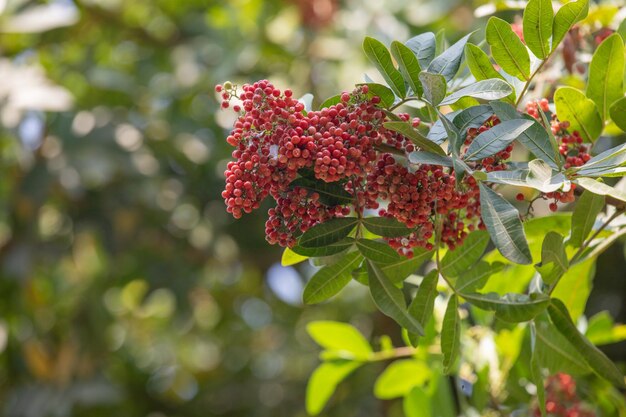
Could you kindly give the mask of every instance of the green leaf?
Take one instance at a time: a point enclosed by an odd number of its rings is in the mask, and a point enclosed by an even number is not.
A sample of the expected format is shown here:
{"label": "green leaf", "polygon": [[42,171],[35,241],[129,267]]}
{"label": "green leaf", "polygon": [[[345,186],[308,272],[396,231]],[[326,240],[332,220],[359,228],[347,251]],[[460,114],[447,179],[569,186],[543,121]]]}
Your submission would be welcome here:
{"label": "green leaf", "polygon": [[392,41],[390,51],[398,64],[400,72],[412,90],[416,95],[421,96],[423,91],[419,75],[421,68],[416,56],[410,48],[397,41]]}
{"label": "green leaf", "polygon": [[456,91],[444,98],[439,104],[440,106],[453,104],[464,97],[472,97],[484,100],[495,100],[503,98],[511,94],[513,90],[511,86],[505,81],[495,78],[482,80]]}
{"label": "green leaf", "polygon": [[529,162],[528,167],[529,167],[529,171],[526,181],[527,179],[528,186],[532,187],[546,193],[555,191],[562,188],[569,181],[563,173],[553,171],[549,164],[540,159],[536,159]]}
{"label": "green leaf", "polygon": [[364,257],[373,261],[379,264],[397,263],[404,258],[388,245],[388,244],[366,239],[357,239],[356,244],[359,250]]}
{"label": "green leaf", "polygon": [[349,204],[353,201],[353,197],[346,191],[343,185],[337,182],[333,182],[329,183],[321,180],[316,180],[304,177],[302,177],[294,180],[289,184],[291,188],[298,187],[303,188],[309,191],[318,193],[320,202],[325,205],[330,206]]}
{"label": "green leaf", "polygon": [[450,374],[454,366],[460,350],[460,338],[461,334],[460,317],[458,311],[458,297],[454,294],[450,298],[444,315],[441,334],[441,347],[443,355],[444,374]]}
{"label": "green leaf", "polygon": [[595,258],[591,258],[584,261],[573,264],[560,280],[552,293],[552,296],[561,300],[567,308],[572,318],[576,320],[583,314],[590,294],[593,286],[593,279],[595,275]]}
{"label": "green leaf", "polygon": [[[439,275],[438,271],[434,269],[427,274],[423,279],[412,302],[409,306],[408,310],[410,315],[414,317],[424,328],[432,317],[435,299],[437,295],[437,286]],[[417,345],[418,336],[414,334],[410,334],[409,337],[413,345]]]}
{"label": "green leaf", "polygon": [[406,417],[432,417],[431,402],[430,398],[422,387],[416,386],[404,397],[403,404],[403,410]]}
{"label": "green leaf", "polygon": [[393,64],[390,53],[385,46],[379,41],[370,37],[365,37],[363,44],[363,48],[369,60],[374,64],[385,80],[397,96],[404,98],[406,95],[406,90],[402,74],[397,70]]}
{"label": "green leaf", "polygon": [[430,152],[422,151],[416,151],[409,153],[408,158],[410,163],[415,164],[423,164],[444,166],[449,167],[453,167],[452,159],[449,157],[436,154]]}
{"label": "green leaf", "polygon": [[626,144],[622,144],[603,152],[593,157],[577,171],[577,174],[581,176],[586,176],[593,177],[602,176],[626,163]]}
{"label": "green leaf", "polygon": [[617,189],[604,183],[590,178],[586,178],[582,177],[577,179],[576,183],[585,189],[595,194],[603,196],[609,196],[626,203],[626,192]]}
{"label": "green leaf", "polygon": [[548,309],[550,317],[556,328],[574,347],[580,354],[589,366],[600,376],[620,388],[626,388],[626,384],[623,375],[605,354],[588,341],[578,330],[572,321],[564,304],[559,299],[552,299]]}
{"label": "green leaf", "polygon": [[584,191],[581,197],[579,198],[572,216],[572,225],[569,243],[575,247],[580,247],[591,231],[598,215],[604,207],[605,197],[600,195],[595,194],[589,191]]}
{"label": "green leaf", "polygon": [[497,78],[504,80],[504,77],[497,71],[496,71],[487,54],[478,46],[471,44],[467,44],[465,47],[465,51],[466,61],[471,72],[475,79],[479,81],[482,80]]}
{"label": "green leaf", "polygon": [[428,32],[416,36],[408,40],[405,44],[416,56],[421,68],[426,68],[436,55],[436,42],[434,33]]}
{"label": "green leaf", "polygon": [[504,149],[514,140],[518,138],[521,134],[531,126],[533,122],[525,119],[514,119],[505,121],[478,135],[471,143],[463,160],[472,161],[482,159],[486,157],[491,156]]}
{"label": "green leaf", "polygon": [[[449,147],[452,148],[452,154],[458,158],[461,147],[463,143],[460,132],[454,124],[454,123],[440,112],[438,111],[440,119],[443,125],[446,132],[449,143]],[[453,166],[457,175],[460,171],[456,170],[458,163],[459,159],[453,159]]]}
{"label": "green leaf", "polygon": [[369,231],[379,236],[388,237],[399,237],[404,236],[410,233],[410,230],[405,225],[394,218],[390,217],[368,217],[361,220],[365,228]]}
{"label": "green leaf", "polygon": [[324,301],[340,292],[351,280],[351,273],[358,265],[362,259],[360,253],[356,252],[351,252],[334,264],[324,267],[317,272],[308,282],[303,293],[303,301],[308,304],[318,303]]}
{"label": "green leaf", "polygon": [[556,107],[556,112],[560,121],[570,121],[570,131],[579,131],[584,141],[591,142],[595,141],[601,134],[603,127],[602,118],[595,103],[590,99],[585,97],[583,93],[576,89],[571,87],[559,87],[554,94],[554,99]]}
{"label": "green leaf", "polygon": [[391,281],[395,283],[403,281],[408,276],[416,272],[421,265],[432,257],[433,251],[428,251],[422,248],[416,248],[413,252],[413,257],[409,258],[401,255],[397,261],[385,264],[380,266],[381,270]]}
{"label": "green leaf", "polygon": [[509,293],[502,296],[496,293],[481,294],[475,293],[464,294],[464,293],[460,295],[470,303],[482,309],[495,312],[497,317],[504,321],[514,323],[527,321],[531,320],[544,311],[548,305],[550,301],[549,297],[544,294],[537,293],[528,295],[524,294]]}
{"label": "green leaf", "polygon": [[296,254],[305,257],[324,257],[334,255],[344,251],[351,247],[354,243],[354,239],[350,237],[347,237],[342,240],[325,246],[311,248],[307,248],[297,245],[290,249]]}
{"label": "green leaf", "polygon": [[400,133],[410,139],[415,145],[424,150],[440,155],[445,156],[445,151],[435,143],[421,135],[415,128],[413,128],[409,122],[400,121],[384,122],[383,126],[387,129]]}
{"label": "green leaf", "polygon": [[[427,136],[428,139],[438,144],[441,144],[447,139],[448,135],[442,121],[442,118],[438,118],[431,127]],[[447,113],[444,117],[451,121],[452,121],[456,115],[457,115],[461,112],[460,110]]]}
{"label": "green leaf", "polygon": [[424,92],[424,97],[428,102],[434,106],[438,106],[440,102],[444,99],[447,91],[447,86],[445,78],[442,75],[430,73],[431,72],[422,71],[420,74],[420,80],[422,84]]}
{"label": "green leaf", "polygon": [[482,256],[490,240],[489,234],[485,231],[479,231],[471,232],[461,245],[455,249],[447,252],[441,261],[441,274],[447,277],[457,277],[472,267]]}
{"label": "green leaf", "polygon": [[423,329],[420,323],[408,313],[406,305],[402,291],[391,282],[374,262],[367,260],[368,273],[370,290],[373,300],[381,312],[390,317],[410,332],[423,335]]}
{"label": "green leaf", "polygon": [[456,114],[452,120],[461,135],[464,136],[469,128],[478,128],[490,117],[494,114],[494,113],[490,105],[478,105],[463,110]]}
{"label": "green leaf", "polygon": [[380,399],[391,399],[401,397],[408,394],[414,387],[422,387],[430,378],[432,372],[426,363],[413,359],[396,360],[390,364],[377,379],[374,388],[374,395]]}
{"label": "green leaf", "polygon": [[524,264],[528,264],[532,263],[532,259],[521,221],[517,209],[507,201],[488,187],[481,183],[479,183],[480,190],[481,216],[496,247],[503,256],[514,263]]}
{"label": "green leaf", "polygon": [[546,417],[546,395],[541,365],[537,354],[536,335],[536,329],[534,323],[531,323],[531,358],[530,362],[531,366],[531,377],[532,381],[536,387],[537,393],[537,398],[540,411],[542,417]]}
{"label": "green leaf", "polygon": [[328,98],[321,103],[319,107],[321,109],[328,108],[341,102],[341,94],[337,94]]}
{"label": "green leaf", "polygon": [[458,71],[462,60],[465,46],[473,32],[472,32],[458,41],[435,58],[433,60],[427,68],[427,72],[434,74],[440,74],[448,81],[452,80]]}
{"label": "green leaf", "polygon": [[549,370],[551,374],[559,372],[564,372],[573,375],[584,375],[591,372],[590,368],[571,343],[564,337],[559,332],[551,322],[547,319],[547,315],[543,315],[535,319],[536,330],[535,354],[540,365]]}
{"label": "green leaf", "polygon": [[553,28],[552,50],[556,49],[572,26],[586,17],[588,13],[589,5],[589,0],[579,0],[577,1],[572,1],[562,6],[557,12],[554,19]]}
{"label": "green leaf", "polygon": [[338,384],[361,365],[361,362],[345,361],[333,361],[323,363],[314,371],[309,380],[306,393],[306,409],[308,414],[314,416],[320,413],[334,392]]}
{"label": "green leaf", "polygon": [[562,277],[569,267],[569,263],[563,242],[563,236],[553,231],[549,231],[546,235],[543,242],[541,256],[541,263],[536,266],[536,270],[540,273],[544,282],[549,285],[552,284]]}
{"label": "green leaf", "polygon": [[492,55],[497,64],[505,71],[511,75],[516,77],[523,81],[528,81],[530,74],[530,59],[528,51],[517,35],[513,31],[509,23],[496,17],[491,17],[488,22],[486,30],[486,39],[491,48]]}
{"label": "green leaf", "polygon": [[495,262],[491,264],[481,261],[460,275],[454,282],[455,289],[459,292],[473,292],[482,289],[490,276],[504,270],[504,264],[499,262]]}
{"label": "green leaf", "polygon": [[621,130],[626,132],[626,97],[623,97],[612,104],[609,110],[610,117],[613,121]]}
{"label": "green leaf", "polygon": [[608,119],[610,106],[616,101],[624,97],[624,67],[625,63],[624,52],[624,42],[619,34],[613,34],[605,39],[600,45],[595,52],[590,63],[588,81],[586,94],[589,99],[593,100],[596,104],[602,120]]}
{"label": "green leaf", "polygon": [[[555,140],[553,145],[550,135],[543,126],[533,119],[533,124],[518,137],[518,141],[538,158],[548,163],[553,168],[558,169],[560,158]],[[501,121],[505,121],[514,119],[518,119],[522,117],[512,105],[498,101],[489,103]]]}
{"label": "green leaf", "polygon": [[356,359],[367,360],[372,352],[372,348],[368,342],[358,330],[349,324],[333,321],[315,321],[307,324],[306,331],[316,343],[325,349],[336,352],[346,356],[345,359]]}
{"label": "green leaf", "polygon": [[524,10],[523,19],[523,33],[526,44],[536,57],[544,60],[550,53],[550,38],[552,34],[553,26],[553,12],[551,0],[529,0]]}
{"label": "green leaf", "polygon": [[312,248],[325,246],[339,241],[347,237],[357,224],[359,219],[348,217],[346,218],[335,218],[315,226],[305,232],[299,239],[299,246],[306,248]]}
{"label": "green leaf", "polygon": [[289,248],[285,248],[282,255],[281,260],[281,266],[289,266],[294,265],[308,259],[308,256],[301,255],[293,251]]}
{"label": "green leaf", "polygon": [[367,83],[357,84],[358,85],[364,85],[368,86],[368,97],[372,97],[376,96],[380,98],[382,107],[387,108],[391,107],[395,102],[396,97],[394,93],[391,89],[386,86],[376,83],[371,82]]}

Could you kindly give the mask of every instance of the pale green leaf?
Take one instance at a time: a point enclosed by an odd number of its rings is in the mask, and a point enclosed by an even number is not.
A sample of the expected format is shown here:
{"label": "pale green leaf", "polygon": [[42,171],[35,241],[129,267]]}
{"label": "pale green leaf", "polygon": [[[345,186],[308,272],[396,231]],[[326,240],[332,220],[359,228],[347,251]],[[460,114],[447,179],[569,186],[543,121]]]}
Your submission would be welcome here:
{"label": "pale green leaf", "polygon": [[414,93],[419,96],[422,96],[423,91],[419,75],[421,68],[416,56],[410,48],[397,41],[392,41],[390,49],[391,53],[398,64],[399,69],[404,79],[409,85]]}
{"label": "pale green leaf", "polygon": [[313,416],[319,414],[323,409],[334,392],[338,384],[361,365],[361,362],[345,361],[334,361],[323,363],[314,371],[309,380],[306,393],[306,409],[308,414]]}
{"label": "pale green leaf", "polygon": [[612,104],[609,110],[610,117],[613,121],[621,130],[626,132],[626,97],[623,97]]}
{"label": "pale green leaf", "polygon": [[612,104],[623,97],[624,91],[624,69],[625,61],[624,42],[619,34],[613,34],[605,39],[596,50],[592,58],[589,68],[589,74],[586,94],[588,98],[594,101],[603,120],[609,119],[609,109]]}
{"label": "pale green leaf", "polygon": [[461,330],[460,317],[458,311],[458,297],[453,294],[450,298],[444,315],[441,334],[441,348],[443,355],[443,365],[445,374],[450,374],[454,366],[460,351],[460,344]]}
{"label": "pale green leaf", "polygon": [[488,43],[491,47],[492,55],[499,66],[509,74],[523,81],[529,80],[530,74],[530,59],[528,51],[518,36],[513,31],[509,23],[497,17],[491,17],[488,22],[486,30],[486,38]]}
{"label": "pale green leaf", "polygon": [[604,207],[605,197],[589,191],[584,191],[581,197],[579,198],[572,216],[572,225],[569,243],[575,247],[580,247],[588,236],[592,229],[598,215]]}
{"label": "pale green leaf", "polygon": [[585,142],[594,142],[600,135],[603,128],[602,118],[595,103],[578,90],[571,87],[561,87],[556,90],[554,97],[557,115],[560,121],[570,121],[569,131],[578,131]]}
{"label": "pale green leaf", "polygon": [[482,256],[490,240],[489,234],[485,231],[478,230],[471,233],[468,236],[459,247],[447,252],[445,256],[441,260],[441,274],[445,277],[456,277],[470,269]]}
{"label": "pale green leaf", "polygon": [[544,60],[550,53],[550,38],[552,34],[553,24],[553,12],[551,0],[529,0],[524,10],[523,19],[523,33],[526,44],[536,57]]}
{"label": "pale green leaf", "polygon": [[511,86],[505,81],[495,78],[482,80],[460,89],[452,93],[443,99],[438,105],[450,105],[465,97],[471,97],[484,100],[495,100],[503,98],[511,94],[513,90]]}
{"label": "pale green leaf", "polygon": [[389,86],[397,96],[404,98],[406,94],[406,89],[402,75],[399,70],[394,67],[391,56],[384,44],[373,38],[369,37],[365,37],[363,44],[363,48],[369,60],[374,64]]}
{"label": "pale green leaf", "polygon": [[445,50],[430,63],[427,69],[428,73],[440,74],[448,81],[452,80],[458,71],[463,57],[464,48],[470,37],[474,33],[470,33]]}
{"label": "pale green leaf", "polygon": [[423,71],[420,74],[420,80],[422,84],[424,92],[424,97],[428,102],[434,106],[438,106],[440,102],[444,99],[447,91],[447,86],[445,78],[441,75]]}
{"label": "pale green leaf", "polygon": [[494,127],[479,134],[471,143],[463,160],[472,161],[482,159],[486,157],[491,156],[504,149],[513,141],[519,137],[523,132],[531,126],[533,122],[525,119],[515,119],[502,122]]}
{"label": "pale green leaf", "polygon": [[427,364],[422,361],[411,359],[406,359],[393,362],[388,366],[378,378],[374,386],[374,395],[380,399],[391,399],[401,397],[406,395],[415,387],[422,387],[430,378],[432,372]]}
{"label": "pale green leaf", "polygon": [[345,359],[356,359],[367,360],[372,352],[372,348],[368,342],[358,330],[349,324],[333,321],[315,321],[307,324],[306,328],[308,333],[314,341],[322,347],[327,350],[343,353],[347,356]]}
{"label": "pale green leaf", "polygon": [[495,293],[482,294],[474,293],[462,293],[461,296],[467,300],[470,304],[487,311],[494,311],[497,317],[504,321],[513,323],[529,321],[544,311],[551,300],[546,295],[537,293],[528,295],[524,294],[509,293],[502,296]]}
{"label": "pale green leaf", "polygon": [[553,28],[552,50],[556,49],[572,26],[586,17],[588,13],[589,5],[589,0],[579,0],[577,1],[571,1],[560,8],[557,12],[554,19]]}
{"label": "pale green leaf", "polygon": [[297,253],[293,251],[289,248],[285,248],[282,255],[281,260],[281,266],[289,266],[294,265],[308,259],[308,256],[304,256]]}
{"label": "pale green leaf", "polygon": [[544,283],[551,285],[552,284],[562,277],[569,267],[569,263],[563,242],[563,236],[557,232],[551,231],[546,234],[543,242],[541,256],[541,263],[536,266],[537,271],[541,274]]}

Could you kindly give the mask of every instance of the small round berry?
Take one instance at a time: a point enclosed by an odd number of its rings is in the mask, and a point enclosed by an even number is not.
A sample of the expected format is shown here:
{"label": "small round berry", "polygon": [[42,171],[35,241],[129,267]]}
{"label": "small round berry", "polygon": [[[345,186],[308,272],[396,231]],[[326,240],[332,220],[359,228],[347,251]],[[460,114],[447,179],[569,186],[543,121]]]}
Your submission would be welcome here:
{"label": "small round berry", "polygon": [[556,203],[550,203],[549,207],[550,211],[555,212],[558,210],[558,207]]}
{"label": "small round berry", "polygon": [[215,92],[219,93],[222,92],[223,88],[223,86],[218,84],[218,85],[215,86]]}
{"label": "small round berry", "polygon": [[516,196],[516,199],[519,201],[524,201],[525,199],[524,194],[520,193],[519,192]]}

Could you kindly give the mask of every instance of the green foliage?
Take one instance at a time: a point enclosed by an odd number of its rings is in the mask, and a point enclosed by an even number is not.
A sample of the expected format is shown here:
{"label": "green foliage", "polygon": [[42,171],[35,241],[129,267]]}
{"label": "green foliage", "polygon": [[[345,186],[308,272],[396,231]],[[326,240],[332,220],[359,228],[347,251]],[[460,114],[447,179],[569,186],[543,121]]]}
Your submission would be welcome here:
{"label": "green foliage", "polygon": [[441,348],[443,355],[443,370],[445,374],[451,373],[455,364],[459,354],[461,333],[461,328],[460,317],[458,311],[458,298],[455,294],[449,298],[443,321],[441,335]]}
{"label": "green foliage", "polygon": [[332,264],[321,269],[315,274],[307,284],[304,290],[303,297],[304,302],[308,304],[318,303],[324,301],[340,292],[351,280],[351,271],[361,262],[362,258],[358,252],[351,252]]}
{"label": "green foliage", "polygon": [[584,141],[589,142],[593,142],[598,138],[602,131],[602,118],[595,103],[590,99],[585,97],[583,93],[571,87],[560,87],[555,93],[554,97],[557,115],[560,120],[568,120],[572,130],[579,131]]}
{"label": "green foliage", "polygon": [[375,66],[396,95],[402,98],[404,98],[406,94],[406,89],[402,75],[392,62],[391,55],[387,48],[379,41],[370,37],[366,37],[363,42],[363,48],[367,56]]}
{"label": "green foliage", "polygon": [[358,219],[354,218],[336,218],[318,225],[310,229],[300,237],[298,244],[304,248],[316,248],[335,243],[340,241],[348,236],[358,223]]}
{"label": "green foliage", "polygon": [[523,33],[526,44],[533,54],[540,59],[544,59],[548,57],[551,51],[550,44],[550,39],[553,29],[553,13],[551,0],[530,0],[524,9],[523,20]]}
{"label": "green foliage", "polygon": [[570,238],[568,243],[576,247],[580,247],[588,236],[594,225],[597,217],[604,207],[605,198],[602,196],[589,191],[584,191],[576,206],[572,216],[572,225]]}
{"label": "green foliage", "polygon": [[489,242],[489,234],[484,231],[478,231],[473,233],[464,241],[462,245],[454,250],[447,252],[441,261],[440,268],[441,274],[447,277],[456,277],[467,271],[472,269],[472,267],[482,256]]}
{"label": "green foliage", "polygon": [[613,34],[603,41],[594,54],[589,69],[589,77],[586,94],[596,105],[602,119],[606,121],[609,117],[609,110],[612,104],[618,100],[623,98],[624,92],[624,71],[625,59],[624,42],[619,34]]}
{"label": "green foliage", "polygon": [[530,74],[530,58],[526,48],[519,38],[513,31],[508,23],[501,19],[494,17],[489,19],[486,29],[486,39],[491,48],[492,55],[496,63],[505,71],[511,75],[518,78],[523,81],[529,80]]}
{"label": "green foliage", "polygon": [[564,38],[567,33],[574,24],[587,17],[589,6],[589,0],[578,0],[574,1],[571,1],[562,6],[557,12],[554,18],[553,29],[552,50],[554,51]]}

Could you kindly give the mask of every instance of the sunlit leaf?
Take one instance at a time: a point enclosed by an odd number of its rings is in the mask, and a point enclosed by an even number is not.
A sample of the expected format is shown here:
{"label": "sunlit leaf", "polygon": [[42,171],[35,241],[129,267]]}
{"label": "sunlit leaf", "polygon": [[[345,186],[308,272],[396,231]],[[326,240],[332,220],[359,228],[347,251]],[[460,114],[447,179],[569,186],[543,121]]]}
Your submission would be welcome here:
{"label": "sunlit leaf", "polygon": [[589,191],[584,191],[577,203],[572,216],[572,225],[569,243],[575,247],[580,247],[591,231],[598,215],[604,207],[605,197]]}
{"label": "sunlit leaf", "polygon": [[600,136],[603,126],[601,116],[595,103],[590,99],[585,97],[583,93],[576,89],[571,87],[562,87],[557,89],[554,96],[554,100],[556,107],[556,112],[560,121],[570,121],[570,131],[578,131],[585,142],[593,142]]}
{"label": "sunlit leaf", "polygon": [[602,120],[609,119],[609,109],[612,104],[624,96],[624,69],[625,61],[624,42],[619,34],[613,34],[605,39],[596,50],[592,58],[589,68],[589,74],[586,94],[596,105]]}
{"label": "sunlit leaf", "polygon": [[490,240],[489,234],[485,231],[478,231],[470,233],[460,246],[447,252],[445,256],[441,260],[441,274],[447,277],[456,277],[470,269],[480,258],[484,252]]}
{"label": "sunlit leaf", "polygon": [[318,415],[323,409],[334,392],[338,384],[361,365],[361,362],[345,361],[333,361],[323,363],[314,371],[309,380],[306,393],[306,410],[309,415]]}
{"label": "sunlit leaf", "polygon": [[305,303],[310,304],[322,302],[335,295],[349,283],[352,277],[351,274],[352,270],[356,268],[362,259],[359,252],[351,252],[337,262],[322,268],[308,281],[303,293],[303,299]]}
{"label": "sunlit leaf", "polygon": [[550,54],[550,38],[552,34],[553,24],[553,12],[551,0],[529,0],[524,10],[523,19],[523,33],[526,44],[537,58],[544,59]]}
{"label": "sunlit leaf", "polygon": [[454,103],[464,97],[472,97],[484,100],[495,100],[503,98],[511,94],[512,88],[507,82],[499,79],[485,79],[487,80],[482,80],[456,91],[444,98],[438,105],[449,105]]}
{"label": "sunlit leaf", "polygon": [[462,296],[470,303],[482,309],[495,312],[497,317],[507,322],[517,323],[531,320],[546,309],[550,301],[548,297],[544,294],[532,294],[528,295],[511,293],[501,296],[495,293],[482,294],[474,293],[463,293]]}
{"label": "sunlit leaf", "polygon": [[491,48],[492,55],[499,66],[509,74],[518,78],[523,81],[528,80],[530,76],[530,59],[528,51],[517,35],[513,31],[509,23],[497,17],[491,17],[488,22],[486,30],[486,39]]}
{"label": "sunlit leaf", "polygon": [[441,334],[441,348],[443,355],[443,365],[445,374],[450,374],[454,366],[460,350],[460,340],[461,332],[460,317],[458,311],[458,297],[453,294],[450,298],[444,315]]}
{"label": "sunlit leaf", "polygon": [[390,53],[384,44],[373,38],[369,37],[365,37],[363,44],[363,48],[369,60],[374,64],[389,86],[397,96],[404,98],[406,94],[406,90],[403,77],[399,70],[394,67]]}
{"label": "sunlit leaf", "polygon": [[358,330],[349,324],[333,321],[315,321],[307,324],[306,328],[308,333],[315,342],[325,349],[338,352],[344,353],[351,359],[361,359],[366,360],[372,352],[372,348],[368,342]]}
{"label": "sunlit leaf", "polygon": [[588,13],[589,5],[589,0],[579,0],[577,1],[571,1],[561,7],[557,12],[554,19],[553,28],[552,50],[556,49],[572,26],[586,17]]}
{"label": "sunlit leaf", "polygon": [[429,379],[431,375],[431,371],[428,365],[422,361],[411,359],[405,359],[396,361],[390,364],[377,379],[374,388],[374,395],[380,399],[391,399],[401,397],[408,394],[415,386],[422,387]]}
{"label": "sunlit leaf", "polygon": [[416,56],[410,48],[397,41],[392,41],[390,49],[392,54],[398,64],[400,72],[401,72],[404,79],[409,85],[414,93],[419,96],[422,96],[423,91],[419,75],[421,68]]}
{"label": "sunlit leaf", "polygon": [[354,228],[358,224],[358,219],[350,217],[346,218],[335,218],[315,226],[305,232],[300,238],[298,244],[304,248],[312,248],[325,246],[339,241],[345,238]]}

